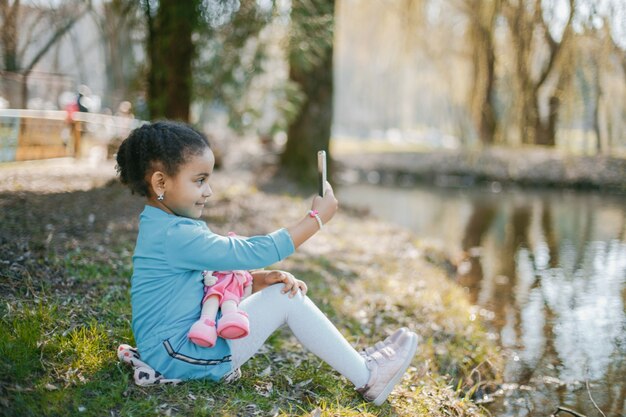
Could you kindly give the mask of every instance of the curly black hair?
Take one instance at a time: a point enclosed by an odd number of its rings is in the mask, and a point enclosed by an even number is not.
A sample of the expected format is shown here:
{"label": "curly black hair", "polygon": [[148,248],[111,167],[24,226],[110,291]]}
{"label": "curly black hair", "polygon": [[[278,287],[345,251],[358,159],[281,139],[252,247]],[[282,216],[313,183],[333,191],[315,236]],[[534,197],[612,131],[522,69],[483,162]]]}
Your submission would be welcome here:
{"label": "curly black hair", "polygon": [[146,176],[150,170],[154,168],[154,163],[160,163],[162,168],[167,175],[174,176],[178,173],[180,166],[186,162],[190,156],[201,154],[206,148],[210,148],[208,140],[204,135],[186,124],[169,121],[161,121],[143,125],[133,130],[127,138],[121,143],[116,156],[117,166],[116,168],[122,183],[128,186],[133,194],[137,194],[148,197],[150,193]]}

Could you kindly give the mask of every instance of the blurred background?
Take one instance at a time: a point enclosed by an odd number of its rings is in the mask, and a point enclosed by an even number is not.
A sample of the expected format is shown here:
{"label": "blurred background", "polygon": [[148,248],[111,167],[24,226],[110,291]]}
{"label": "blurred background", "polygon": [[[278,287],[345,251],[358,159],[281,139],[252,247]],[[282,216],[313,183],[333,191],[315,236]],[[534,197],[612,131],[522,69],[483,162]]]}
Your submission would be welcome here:
{"label": "blurred background", "polygon": [[581,153],[626,154],[626,82],[626,7],[621,0],[344,0],[339,2],[315,0],[195,1],[60,0],[4,1],[0,3],[1,34],[0,39],[1,70],[0,109],[71,110],[78,98],[80,111],[115,116],[132,116],[144,120],[173,117],[199,125],[215,136],[251,134],[284,147],[292,156],[281,161],[294,176],[305,176],[300,154],[315,148],[328,148],[329,137],[359,147],[364,140],[446,149],[496,144],[505,146],[540,145]]}
{"label": "blurred background", "polygon": [[249,142],[259,147],[250,156],[270,155],[271,168],[302,184],[315,183],[315,151],[325,148],[330,154],[342,204],[363,207],[385,220],[403,225],[447,258],[453,278],[466,288],[478,316],[487,322],[508,358],[500,396],[482,398],[495,415],[549,415],[557,404],[568,404],[590,415],[623,415],[626,403],[626,196],[626,3],[622,0],[147,0],[0,0],[0,163],[63,157],[85,158],[95,161],[110,159],[129,130],[146,121],[166,118],[187,121],[206,132],[218,152],[226,156],[234,144]]}

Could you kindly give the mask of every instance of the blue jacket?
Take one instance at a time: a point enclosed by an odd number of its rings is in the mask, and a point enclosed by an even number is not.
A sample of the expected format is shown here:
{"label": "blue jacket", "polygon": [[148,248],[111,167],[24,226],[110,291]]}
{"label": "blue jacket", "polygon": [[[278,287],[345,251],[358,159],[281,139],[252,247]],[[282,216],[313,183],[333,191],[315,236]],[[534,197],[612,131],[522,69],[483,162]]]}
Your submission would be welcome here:
{"label": "blue jacket", "polygon": [[[133,259],[133,273],[131,281],[132,327],[137,346],[144,360],[169,378],[187,378],[208,377],[218,379],[231,370],[227,359],[230,355],[228,344],[219,337],[215,346],[209,349],[198,347],[196,354],[222,360],[215,366],[211,366],[200,372],[179,372],[172,370],[172,364],[161,362],[171,360],[171,342],[167,349],[163,349],[164,341],[174,341],[178,345],[182,344],[191,326],[200,316],[204,285],[201,271],[206,270],[215,271],[240,269],[245,270],[265,267],[281,260],[293,253],[295,249],[291,237],[285,228],[267,235],[250,237],[246,239],[239,237],[224,237],[211,232],[204,221],[177,216],[151,206],[146,206],[140,216],[139,231]],[[167,357],[162,357],[161,351],[168,353]]]}

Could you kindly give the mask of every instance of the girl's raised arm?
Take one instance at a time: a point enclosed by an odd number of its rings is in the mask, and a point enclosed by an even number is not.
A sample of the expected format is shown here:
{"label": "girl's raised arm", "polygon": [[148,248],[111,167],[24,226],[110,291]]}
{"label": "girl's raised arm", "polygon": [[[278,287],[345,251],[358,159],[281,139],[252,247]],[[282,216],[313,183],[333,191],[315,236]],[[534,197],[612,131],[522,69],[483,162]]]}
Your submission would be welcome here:
{"label": "girl's raised arm", "polygon": [[[338,208],[338,202],[334,195],[334,193],[330,183],[326,182],[325,187],[324,197],[316,196],[313,200],[311,210],[317,212],[323,224],[331,220]],[[295,248],[299,247],[300,245],[311,237],[319,230],[320,226],[315,218],[308,214],[296,224],[287,228],[293,242]]]}
{"label": "girl's raised arm", "polygon": [[[300,222],[288,228],[280,229],[267,235],[255,236],[243,239],[234,237],[227,237],[214,234],[194,220],[182,218],[168,227],[164,244],[165,251],[164,255],[172,267],[188,270],[225,270],[262,268],[279,261],[292,254],[295,249],[312,236],[320,229],[317,219],[307,214]],[[316,196],[312,201],[312,210],[316,211],[322,223],[327,223],[334,215],[338,207],[338,203],[334,196],[331,186],[327,182],[325,197]]]}

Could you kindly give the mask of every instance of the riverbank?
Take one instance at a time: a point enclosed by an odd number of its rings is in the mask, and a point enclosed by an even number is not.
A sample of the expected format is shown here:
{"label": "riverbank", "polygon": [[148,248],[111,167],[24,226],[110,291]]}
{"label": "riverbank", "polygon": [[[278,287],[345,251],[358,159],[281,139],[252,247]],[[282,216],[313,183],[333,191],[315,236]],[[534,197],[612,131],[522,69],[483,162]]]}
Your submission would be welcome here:
{"label": "riverbank", "polygon": [[[111,161],[96,167],[64,162],[0,168],[0,209],[3,214],[0,235],[0,289],[4,302],[0,307],[0,403],[4,415],[131,415],[416,416],[487,416],[475,402],[495,389],[501,360],[496,344],[480,323],[482,312],[471,307],[462,289],[450,281],[442,270],[428,261],[420,244],[410,233],[350,210],[342,210],[325,230],[303,245],[295,255],[273,267],[290,270],[309,284],[309,294],[357,349],[371,345],[397,327],[408,326],[421,336],[420,347],[409,372],[386,404],[379,408],[363,402],[346,381],[313,356],[303,351],[286,330],[272,337],[263,352],[244,366],[242,379],[232,386],[201,381],[189,382],[177,387],[135,387],[129,369],[117,362],[114,350],[119,343],[133,343],[130,327],[129,276],[138,215],[143,203],[113,179],[114,171]],[[237,232],[243,235],[263,234],[303,216],[311,199],[260,191],[254,183],[254,171],[217,171],[212,181],[215,194],[204,218],[217,233]]]}
{"label": "riverbank", "polygon": [[425,182],[448,186],[470,186],[483,183],[516,184],[524,186],[566,188],[597,189],[626,192],[626,158],[613,157],[604,155],[590,156],[569,154],[558,150],[542,148],[514,148],[496,147],[477,150],[397,151],[387,148],[385,152],[363,152],[352,147],[348,150],[340,146],[335,157],[345,170],[343,177],[350,181],[364,180],[374,184],[380,182],[406,184]]}

